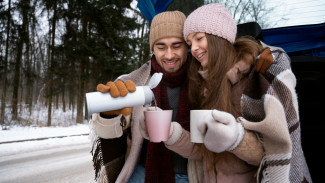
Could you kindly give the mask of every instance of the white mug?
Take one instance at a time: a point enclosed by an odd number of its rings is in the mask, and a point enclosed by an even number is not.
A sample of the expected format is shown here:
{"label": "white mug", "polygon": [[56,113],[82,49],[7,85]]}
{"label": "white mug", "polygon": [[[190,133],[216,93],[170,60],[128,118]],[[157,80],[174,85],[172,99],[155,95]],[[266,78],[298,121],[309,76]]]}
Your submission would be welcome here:
{"label": "white mug", "polygon": [[204,134],[203,134],[199,131],[197,127],[200,124],[198,123],[203,121],[202,119],[206,117],[207,115],[211,115],[212,110],[191,110],[190,113],[190,134],[191,142],[198,143],[203,143],[204,141]]}

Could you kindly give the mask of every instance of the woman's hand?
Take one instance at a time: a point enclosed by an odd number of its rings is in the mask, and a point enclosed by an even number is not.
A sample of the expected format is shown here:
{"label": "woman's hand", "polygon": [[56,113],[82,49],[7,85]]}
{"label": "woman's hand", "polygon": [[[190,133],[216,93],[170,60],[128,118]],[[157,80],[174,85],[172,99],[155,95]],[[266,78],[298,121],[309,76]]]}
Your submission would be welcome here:
{"label": "woman's hand", "polygon": [[198,126],[198,128],[204,136],[204,143],[207,149],[211,150],[211,151],[219,153],[225,151],[235,149],[239,145],[243,138],[244,134],[244,129],[242,125],[236,121],[236,120],[232,114],[226,112],[215,110],[212,110],[211,115],[204,118],[202,122]]}

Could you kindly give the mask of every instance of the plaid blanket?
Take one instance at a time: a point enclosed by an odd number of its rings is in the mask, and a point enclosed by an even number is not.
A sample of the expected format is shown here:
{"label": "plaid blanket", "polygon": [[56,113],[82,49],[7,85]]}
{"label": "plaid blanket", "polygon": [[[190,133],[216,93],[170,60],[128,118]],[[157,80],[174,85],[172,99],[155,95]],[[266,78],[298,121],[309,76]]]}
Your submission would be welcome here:
{"label": "plaid blanket", "polygon": [[269,55],[272,55],[273,62],[267,70],[256,72],[265,60],[260,59],[250,74],[247,84],[241,99],[242,108],[242,112],[244,119],[242,123],[246,129],[258,132],[260,138],[263,144],[265,154],[258,170],[258,182],[272,182],[276,183],[283,182],[312,182],[308,167],[305,159],[301,145],[301,131],[299,117],[297,95],[295,91],[296,79],[291,69],[289,56],[281,49],[274,47],[270,47]]}

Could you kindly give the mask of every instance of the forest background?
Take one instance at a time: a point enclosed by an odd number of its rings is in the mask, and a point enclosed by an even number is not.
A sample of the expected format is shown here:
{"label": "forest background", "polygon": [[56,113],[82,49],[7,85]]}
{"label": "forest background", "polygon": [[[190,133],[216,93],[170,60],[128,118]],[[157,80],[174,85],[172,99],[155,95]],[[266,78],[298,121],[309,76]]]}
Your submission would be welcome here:
{"label": "forest background", "polygon": [[[0,5],[0,88],[1,99],[0,124],[3,130],[13,125],[58,126],[67,126],[78,123],[85,123],[88,119],[87,109],[85,103],[85,94],[96,90],[97,84],[113,80],[118,76],[130,72],[139,67],[150,58],[151,54],[149,48],[149,24],[137,7],[137,0],[5,0],[1,0]],[[167,8],[167,10],[180,10],[187,15],[201,5],[216,2],[223,4],[229,8],[237,23],[256,21],[264,28],[270,27],[285,19],[280,16],[276,21],[268,21],[272,13],[276,7],[266,7],[266,0],[174,0]]]}

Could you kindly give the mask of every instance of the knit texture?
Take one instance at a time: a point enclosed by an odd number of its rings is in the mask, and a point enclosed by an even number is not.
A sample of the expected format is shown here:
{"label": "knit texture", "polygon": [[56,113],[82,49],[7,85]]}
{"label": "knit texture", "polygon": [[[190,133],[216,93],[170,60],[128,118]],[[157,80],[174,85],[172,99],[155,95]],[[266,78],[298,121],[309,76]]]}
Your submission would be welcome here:
{"label": "knit texture", "polygon": [[[256,180],[246,182],[271,183],[285,182],[296,183],[312,183],[310,173],[306,162],[301,144],[301,131],[299,117],[297,96],[295,91],[296,79],[290,67],[290,60],[287,54],[282,50],[271,47],[271,53],[274,60],[270,67],[263,73],[257,72],[253,68],[245,84],[244,93],[240,96],[240,101],[243,117],[238,119],[242,124],[246,131],[242,143],[230,153],[246,162],[244,165],[250,165],[259,166],[258,170],[253,167],[253,174],[248,175]],[[181,138],[171,146],[166,146],[170,149],[190,159],[203,159],[203,170],[204,182],[224,182],[222,181],[215,181],[219,178],[228,178],[222,172],[227,171],[231,173],[228,177],[233,180],[228,182],[243,182],[242,176],[249,171],[242,171],[250,167],[238,166],[243,163],[231,157],[226,160],[226,156],[219,159],[228,161],[221,165],[219,160],[216,163],[215,169],[207,168],[207,162],[214,158],[203,156],[196,144],[190,142],[190,133],[183,129]],[[188,171],[190,177],[194,176],[191,170],[196,170],[195,166],[192,165]],[[260,145],[263,145],[264,155],[260,152]],[[215,156],[221,156],[221,153],[216,153]],[[258,62],[265,61],[264,59],[259,59]],[[259,63],[264,65],[266,63]]]}
{"label": "knit texture", "polygon": [[150,36],[149,40],[150,44],[150,50],[153,50],[153,46],[157,40],[167,37],[176,37],[183,38],[182,29],[183,31],[184,22],[186,18],[186,17],[182,12],[178,11],[168,11],[157,14],[153,19],[150,29]]}
{"label": "knit texture", "polygon": [[194,32],[202,32],[218,36],[227,40],[232,43],[234,43],[237,31],[237,27],[235,21],[230,14],[227,8],[220,4],[214,3],[210,4],[204,5],[198,8],[189,15],[186,20],[184,24],[183,34],[185,41],[188,35]]}
{"label": "knit texture", "polygon": [[[290,60],[287,54],[281,50],[271,47],[271,54],[274,59],[273,63],[263,74],[255,72],[251,72],[241,100],[243,117],[246,119],[241,122],[245,129],[254,131],[260,134],[260,137],[263,142],[265,153],[259,168],[257,182],[290,182],[294,183],[307,182],[312,182],[301,145],[301,132],[299,116],[297,96],[295,91],[296,79],[290,67]],[[264,60],[259,60],[259,62]]]}
{"label": "knit texture", "polygon": [[[179,86],[181,87],[179,103],[178,104],[178,110],[176,120],[181,124],[183,128],[189,130],[189,110],[190,112],[187,96],[187,72],[188,62],[185,63],[180,70],[176,73],[168,73],[163,70],[158,64],[155,58],[156,57],[152,57],[152,74],[158,72],[162,72],[163,76],[162,80],[157,87],[152,90],[155,96],[157,106],[164,110],[169,109],[168,99],[167,92],[167,87],[174,87]],[[167,182],[171,183],[175,182],[174,177],[174,173],[171,156],[171,152],[166,148],[163,142],[157,143],[148,142],[145,170],[145,183],[163,183]]]}
{"label": "knit texture", "polygon": [[[115,182],[118,183],[124,182],[128,182],[138,162],[140,156],[143,139],[139,129],[139,119],[141,115],[143,115],[143,106],[137,106],[133,108],[131,118],[132,118],[131,123],[131,134],[128,138],[128,142],[127,153],[124,165],[117,178]],[[131,80],[138,86],[142,86],[147,84],[151,74],[151,61],[149,61],[144,64],[138,69],[128,74],[121,76],[117,78],[125,82],[127,80]],[[187,103],[181,102],[187,99],[187,89],[181,90],[180,99],[178,109],[180,115],[177,115],[177,119],[182,119],[184,116],[184,123],[180,124],[185,127],[183,128],[189,128],[189,108]],[[106,165],[102,165],[102,168],[99,172],[99,178],[98,182],[103,182],[108,183],[108,177],[107,177],[110,172],[105,172],[114,167],[111,163]],[[96,143],[96,137],[91,143],[95,146],[99,146]],[[174,78],[171,76],[167,77],[168,73],[164,74],[168,79],[168,80],[172,80]],[[186,62],[191,61],[189,56]],[[155,157],[151,157],[155,159],[160,159]],[[115,147],[109,146],[111,149]],[[191,160],[188,161],[191,163]],[[186,123],[188,126],[186,127]],[[185,118],[188,117],[188,119]]]}

